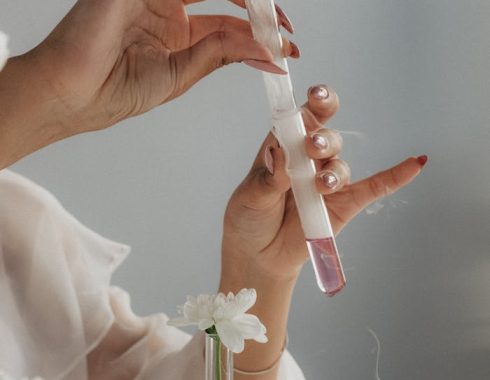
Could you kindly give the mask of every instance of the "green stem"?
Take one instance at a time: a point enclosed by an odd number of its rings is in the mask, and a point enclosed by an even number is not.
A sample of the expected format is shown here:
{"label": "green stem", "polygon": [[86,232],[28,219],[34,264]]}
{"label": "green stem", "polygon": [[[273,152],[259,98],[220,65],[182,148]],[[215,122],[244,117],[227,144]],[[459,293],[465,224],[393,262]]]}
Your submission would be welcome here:
{"label": "green stem", "polygon": [[220,336],[217,336],[215,342],[215,370],[216,380],[221,380],[221,341],[219,337]]}
{"label": "green stem", "polygon": [[221,340],[219,336],[215,327],[216,326],[212,326],[212,327],[205,330],[207,334],[209,334],[213,341],[215,356],[215,380],[221,380],[222,378],[222,360],[221,356],[222,356],[221,344]]}

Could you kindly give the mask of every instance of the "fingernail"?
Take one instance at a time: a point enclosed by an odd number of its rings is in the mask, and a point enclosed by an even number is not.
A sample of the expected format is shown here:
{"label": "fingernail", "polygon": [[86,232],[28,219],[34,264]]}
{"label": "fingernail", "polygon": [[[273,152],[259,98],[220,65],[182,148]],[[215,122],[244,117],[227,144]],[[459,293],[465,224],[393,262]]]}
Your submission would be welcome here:
{"label": "fingernail", "polygon": [[274,160],[272,155],[272,151],[273,147],[269,145],[268,145],[265,150],[264,159],[265,165],[269,173],[272,175],[274,174]]}
{"label": "fingernail", "polygon": [[288,32],[293,33],[294,33],[294,29],[292,23],[289,18],[279,5],[276,4],[275,7],[277,13],[278,19],[278,23],[279,25],[284,27]]}
{"label": "fingernail", "polygon": [[295,58],[300,58],[301,54],[301,53],[297,45],[291,41],[289,42],[291,47],[290,57]]}
{"label": "fingernail", "polygon": [[250,60],[246,60],[242,61],[247,65],[262,71],[271,73],[276,74],[285,75],[288,73],[281,68],[273,63],[266,61],[257,60],[249,59]]}
{"label": "fingernail", "polygon": [[311,137],[313,144],[317,149],[322,150],[327,148],[328,146],[328,141],[326,137],[319,134],[313,134]]}
{"label": "fingernail", "polygon": [[321,178],[323,182],[328,188],[333,189],[338,186],[339,182],[339,179],[337,175],[332,171],[328,171],[323,174],[322,174]]}
{"label": "fingernail", "polygon": [[422,155],[423,156],[419,156],[417,159],[418,162],[422,167],[425,166],[428,161],[428,156],[426,155]]}
{"label": "fingernail", "polygon": [[328,99],[329,95],[328,89],[324,86],[322,85],[318,85],[320,86],[315,86],[311,87],[308,91],[309,95],[319,100],[324,100]]}

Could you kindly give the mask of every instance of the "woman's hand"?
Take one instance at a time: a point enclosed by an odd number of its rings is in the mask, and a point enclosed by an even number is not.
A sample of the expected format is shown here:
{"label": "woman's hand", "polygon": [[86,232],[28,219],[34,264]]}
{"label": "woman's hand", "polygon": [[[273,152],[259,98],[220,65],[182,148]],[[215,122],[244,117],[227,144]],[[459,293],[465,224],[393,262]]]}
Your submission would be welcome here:
{"label": "woman's hand", "polygon": [[[0,156],[0,169],[25,155],[46,145],[74,134],[105,128],[125,118],[139,114],[179,96],[200,79],[223,65],[241,61],[261,70],[279,73],[284,72],[272,63],[272,55],[268,49],[253,39],[249,22],[240,18],[223,15],[188,15],[185,8],[190,4],[201,0],[79,0],[57,27],[39,46],[22,56],[11,59],[0,76],[0,145],[2,152]],[[284,54],[296,58],[300,55],[297,47],[284,38]],[[287,29],[293,30],[287,18],[279,9],[280,24]],[[235,0],[236,5],[243,6],[243,1]]]}
{"label": "woman's hand", "polygon": [[[237,267],[242,276],[252,273],[276,279],[295,278],[308,257],[308,253],[285,166],[285,155],[274,136],[269,134],[263,144],[250,172],[234,193],[229,203],[225,214],[223,248],[223,274],[237,272]],[[377,199],[393,193],[413,180],[420,172],[427,159],[424,155],[418,158],[409,158],[396,166],[356,183],[349,183],[350,172],[349,165],[338,157],[342,148],[342,137],[337,131],[322,127],[337,111],[339,103],[336,93],[324,86],[316,86],[309,90],[308,101],[303,107],[303,116],[308,134],[305,143],[305,148],[308,155],[315,160],[318,171],[316,182],[317,191],[324,195],[333,229],[336,234],[342,230],[352,218]]]}
{"label": "woman's hand", "polygon": [[[303,265],[308,260],[308,253],[285,166],[285,155],[274,136],[270,133],[265,140],[249,173],[233,194],[225,214],[222,253],[222,269],[220,287],[221,292],[236,292],[243,288],[256,288],[258,295],[257,302],[250,312],[258,316],[267,328],[268,344],[247,343],[245,351],[234,359],[236,367],[251,372],[266,370],[264,374],[254,377],[261,380],[276,380],[278,359],[283,348],[291,299],[296,280]],[[315,160],[318,171],[316,185],[318,192],[324,195],[334,232],[338,233],[356,215],[375,200],[390,194],[405,186],[417,176],[426,162],[428,157],[410,158],[392,168],[355,183],[349,183],[350,171],[349,166],[339,158],[342,146],[342,137],[337,131],[321,127],[335,114],[339,106],[338,97],[333,91],[325,86],[311,87],[308,93],[308,101],[303,107],[303,116],[308,135],[305,141],[305,148],[308,155]],[[248,379],[241,375],[237,379]]]}
{"label": "woman's hand", "polygon": [[[41,45],[36,50],[37,62],[47,83],[51,83],[55,92],[64,100],[68,113],[67,118],[71,120],[73,111],[83,124],[82,129],[94,129],[103,128],[127,117],[139,114],[179,96],[200,79],[223,65],[244,60],[254,60],[256,64],[269,71],[279,72],[279,68],[273,66],[271,52],[252,38],[249,22],[236,17],[221,15],[187,15],[186,5],[203,0],[79,0],[72,10]],[[287,44],[288,52],[293,53],[291,46]]]}

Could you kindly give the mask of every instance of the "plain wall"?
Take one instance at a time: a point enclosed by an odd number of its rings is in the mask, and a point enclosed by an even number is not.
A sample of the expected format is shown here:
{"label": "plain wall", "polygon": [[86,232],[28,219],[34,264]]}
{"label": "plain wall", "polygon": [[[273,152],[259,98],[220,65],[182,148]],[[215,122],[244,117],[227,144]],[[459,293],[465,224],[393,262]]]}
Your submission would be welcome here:
{"label": "plain wall", "polygon": [[[350,163],[355,181],[413,155],[428,154],[430,160],[422,175],[404,190],[381,203],[385,206],[376,214],[362,213],[338,238],[348,279],[347,288],[332,300],[322,295],[316,287],[310,263],[306,265],[296,288],[289,323],[290,349],[310,380],[375,380],[376,342],[367,329],[375,331],[380,341],[379,377],[384,380],[490,379],[490,5],[489,0],[420,0],[416,1],[360,0],[285,0],[280,3],[292,19],[298,32],[291,39],[301,47],[303,59],[290,65],[298,101],[303,101],[309,85],[326,82],[340,94],[342,108],[329,127],[363,133],[359,136],[345,135],[343,158]],[[223,213],[229,196],[247,172],[270,126],[261,74],[243,65],[233,65],[209,76],[182,97],[154,111],[102,132],[81,135],[48,147],[14,165],[13,169],[49,188],[78,219],[105,236],[132,245],[132,254],[116,274],[113,282],[131,292],[134,309],[141,314],[163,311],[173,316],[186,295],[217,291]],[[10,35],[13,54],[24,52],[40,42],[74,3],[67,0],[0,0],[0,28]],[[229,12],[246,15],[225,1],[211,1],[193,6],[193,12]]]}

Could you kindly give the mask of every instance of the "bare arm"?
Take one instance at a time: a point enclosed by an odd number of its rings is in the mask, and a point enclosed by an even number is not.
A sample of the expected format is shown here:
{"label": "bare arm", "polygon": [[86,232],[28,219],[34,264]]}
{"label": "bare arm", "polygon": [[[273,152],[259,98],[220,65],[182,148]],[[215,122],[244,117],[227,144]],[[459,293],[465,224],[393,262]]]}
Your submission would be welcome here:
{"label": "bare arm", "polygon": [[42,75],[30,75],[36,72],[34,60],[28,54],[10,59],[0,75],[0,169],[5,168],[21,158],[49,144],[75,133],[70,127],[67,120],[65,121],[59,99],[50,92],[50,84],[43,80]]}

